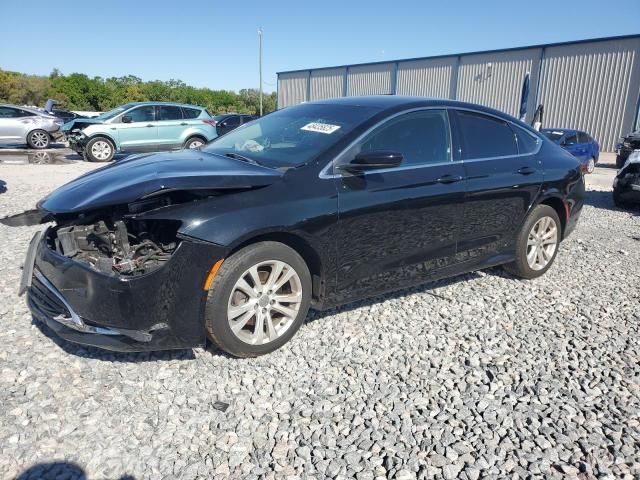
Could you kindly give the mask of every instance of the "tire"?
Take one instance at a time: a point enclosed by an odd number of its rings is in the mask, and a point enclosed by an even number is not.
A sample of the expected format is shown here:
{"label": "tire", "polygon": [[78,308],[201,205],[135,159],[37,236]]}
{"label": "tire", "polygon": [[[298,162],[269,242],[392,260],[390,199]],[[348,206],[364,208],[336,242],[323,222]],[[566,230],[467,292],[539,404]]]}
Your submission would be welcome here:
{"label": "tire", "polygon": [[[561,238],[561,225],[558,215],[554,209],[547,205],[539,205],[534,208],[525,221],[518,235],[516,242],[516,256],[514,262],[504,265],[504,269],[511,274],[519,278],[528,279],[536,278],[544,274],[552,265],[557,254]],[[527,254],[532,253],[534,248],[541,249],[540,257],[534,254],[532,264]],[[555,228],[555,236],[547,239],[554,242],[541,243]],[[531,235],[534,245],[528,245]],[[537,237],[536,233],[541,233],[541,237]],[[547,224],[542,222],[552,222]],[[548,229],[544,226],[548,224]],[[534,230],[534,228],[543,230]]]}
{"label": "tire", "polygon": [[206,140],[201,137],[195,136],[187,139],[185,143],[183,148],[186,149],[191,149],[198,148],[203,146],[207,144]]}
{"label": "tire", "polygon": [[616,158],[616,167],[617,169],[621,169],[623,167],[624,163],[624,162],[620,155],[617,155]]}
{"label": "tire", "polygon": [[592,157],[587,161],[587,173],[591,174],[592,173],[594,172],[596,164],[596,160]]}
{"label": "tire", "polygon": [[[209,289],[205,312],[205,326],[210,340],[223,350],[236,357],[253,357],[266,354],[276,350],[290,340],[303,323],[308,312],[311,300],[311,278],[307,265],[299,254],[284,244],[269,241],[253,244],[242,249],[223,261],[216,274]],[[256,288],[251,270],[258,274],[260,285]],[[274,281],[277,288],[273,290],[268,290],[273,273],[276,277]],[[289,269],[293,270],[293,276],[279,287],[278,283],[290,274]],[[275,301],[277,297],[290,299],[294,301]]]}
{"label": "tire", "polygon": [[619,193],[615,190],[614,190],[612,195],[613,197],[613,201],[615,206],[620,209],[624,209],[628,208],[628,204],[621,200],[620,197]]}
{"label": "tire", "polygon": [[44,149],[48,147],[50,143],[51,139],[50,135],[45,131],[40,129],[36,129],[29,133],[27,137],[27,142],[30,148],[35,149]]}
{"label": "tire", "polygon": [[84,150],[84,157],[91,162],[108,162],[112,160],[115,154],[115,146],[111,140],[105,137],[95,137],[88,142]]}

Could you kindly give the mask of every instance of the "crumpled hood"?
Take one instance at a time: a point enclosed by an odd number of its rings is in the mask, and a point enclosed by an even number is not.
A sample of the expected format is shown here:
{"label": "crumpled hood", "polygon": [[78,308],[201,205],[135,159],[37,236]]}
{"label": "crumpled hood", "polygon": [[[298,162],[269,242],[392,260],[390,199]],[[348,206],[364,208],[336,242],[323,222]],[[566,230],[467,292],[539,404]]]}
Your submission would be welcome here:
{"label": "crumpled hood", "polygon": [[90,125],[95,124],[102,124],[106,121],[98,118],[79,118],[71,120],[63,125],[63,131],[68,132],[72,131],[73,129],[78,128],[83,129]]}
{"label": "crumpled hood", "polygon": [[90,172],[62,186],[38,202],[38,209],[54,214],[78,213],[103,207],[126,204],[163,190],[234,189],[252,188],[271,184],[282,176],[282,172],[218,155],[196,150],[183,150],[174,152],[139,155]]}

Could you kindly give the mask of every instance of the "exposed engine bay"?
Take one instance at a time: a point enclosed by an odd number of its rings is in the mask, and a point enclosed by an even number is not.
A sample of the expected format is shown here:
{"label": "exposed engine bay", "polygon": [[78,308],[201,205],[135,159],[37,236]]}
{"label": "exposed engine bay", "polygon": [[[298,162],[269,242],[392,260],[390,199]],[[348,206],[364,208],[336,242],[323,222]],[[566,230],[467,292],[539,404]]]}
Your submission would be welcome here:
{"label": "exposed engine bay", "polygon": [[143,275],[159,268],[169,259],[179,244],[175,236],[179,222],[137,221],[119,219],[113,222],[101,221],[88,225],[77,225],[57,228],[49,239],[50,247],[65,256],[87,264],[101,273],[129,276]]}

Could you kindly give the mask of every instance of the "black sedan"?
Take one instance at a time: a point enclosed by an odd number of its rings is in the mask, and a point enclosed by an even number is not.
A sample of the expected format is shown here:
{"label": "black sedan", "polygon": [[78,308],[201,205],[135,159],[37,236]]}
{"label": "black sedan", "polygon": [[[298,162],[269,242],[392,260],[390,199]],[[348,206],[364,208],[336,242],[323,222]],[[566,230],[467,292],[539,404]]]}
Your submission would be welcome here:
{"label": "black sedan", "polygon": [[561,242],[575,227],[582,208],[585,186],[578,160],[519,120],[485,107],[452,101],[388,96],[334,99],[286,108],[244,125],[199,150],[136,156],[88,173],[46,196],[35,209],[2,221],[13,226],[52,221],[56,223],[34,237],[28,252],[21,286],[33,314],[68,341],[122,351],[199,347],[209,338],[225,351],[238,356],[254,356],[271,352],[286,343],[303,323],[309,308],[322,309],[448,276],[502,264],[515,277],[531,279],[546,273],[555,259]]}

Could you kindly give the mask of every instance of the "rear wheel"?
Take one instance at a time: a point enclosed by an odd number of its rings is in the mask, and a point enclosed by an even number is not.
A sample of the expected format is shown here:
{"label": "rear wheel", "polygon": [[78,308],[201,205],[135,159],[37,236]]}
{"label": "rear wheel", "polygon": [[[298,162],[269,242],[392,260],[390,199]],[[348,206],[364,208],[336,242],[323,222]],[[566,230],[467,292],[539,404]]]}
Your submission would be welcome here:
{"label": "rear wheel", "polygon": [[596,162],[594,158],[592,157],[588,160],[587,165],[587,171],[590,175],[595,170]]}
{"label": "rear wheel", "polygon": [[272,352],[286,343],[302,325],[309,309],[311,297],[311,277],[305,261],[294,250],[279,242],[261,242],[244,248],[224,261],[217,272],[209,290],[206,309],[205,324],[210,339],[223,350],[237,357],[252,357]]}
{"label": "rear wheel", "polygon": [[107,162],[112,160],[115,153],[115,147],[111,140],[104,137],[98,137],[90,140],[87,144],[85,150],[85,157],[92,162]]}
{"label": "rear wheel", "polygon": [[185,142],[184,147],[186,149],[195,149],[203,146],[206,144],[205,140],[200,137],[191,137]]}
{"label": "rear wheel", "polygon": [[48,147],[50,143],[50,136],[46,131],[42,130],[34,130],[28,134],[27,138],[27,142],[30,147],[34,149],[44,149]]}
{"label": "rear wheel", "polygon": [[505,270],[517,277],[531,279],[541,276],[551,267],[556,256],[561,236],[561,226],[559,218],[555,210],[547,205],[538,205],[531,212],[518,235],[516,243],[516,256],[515,261],[504,266]]}

